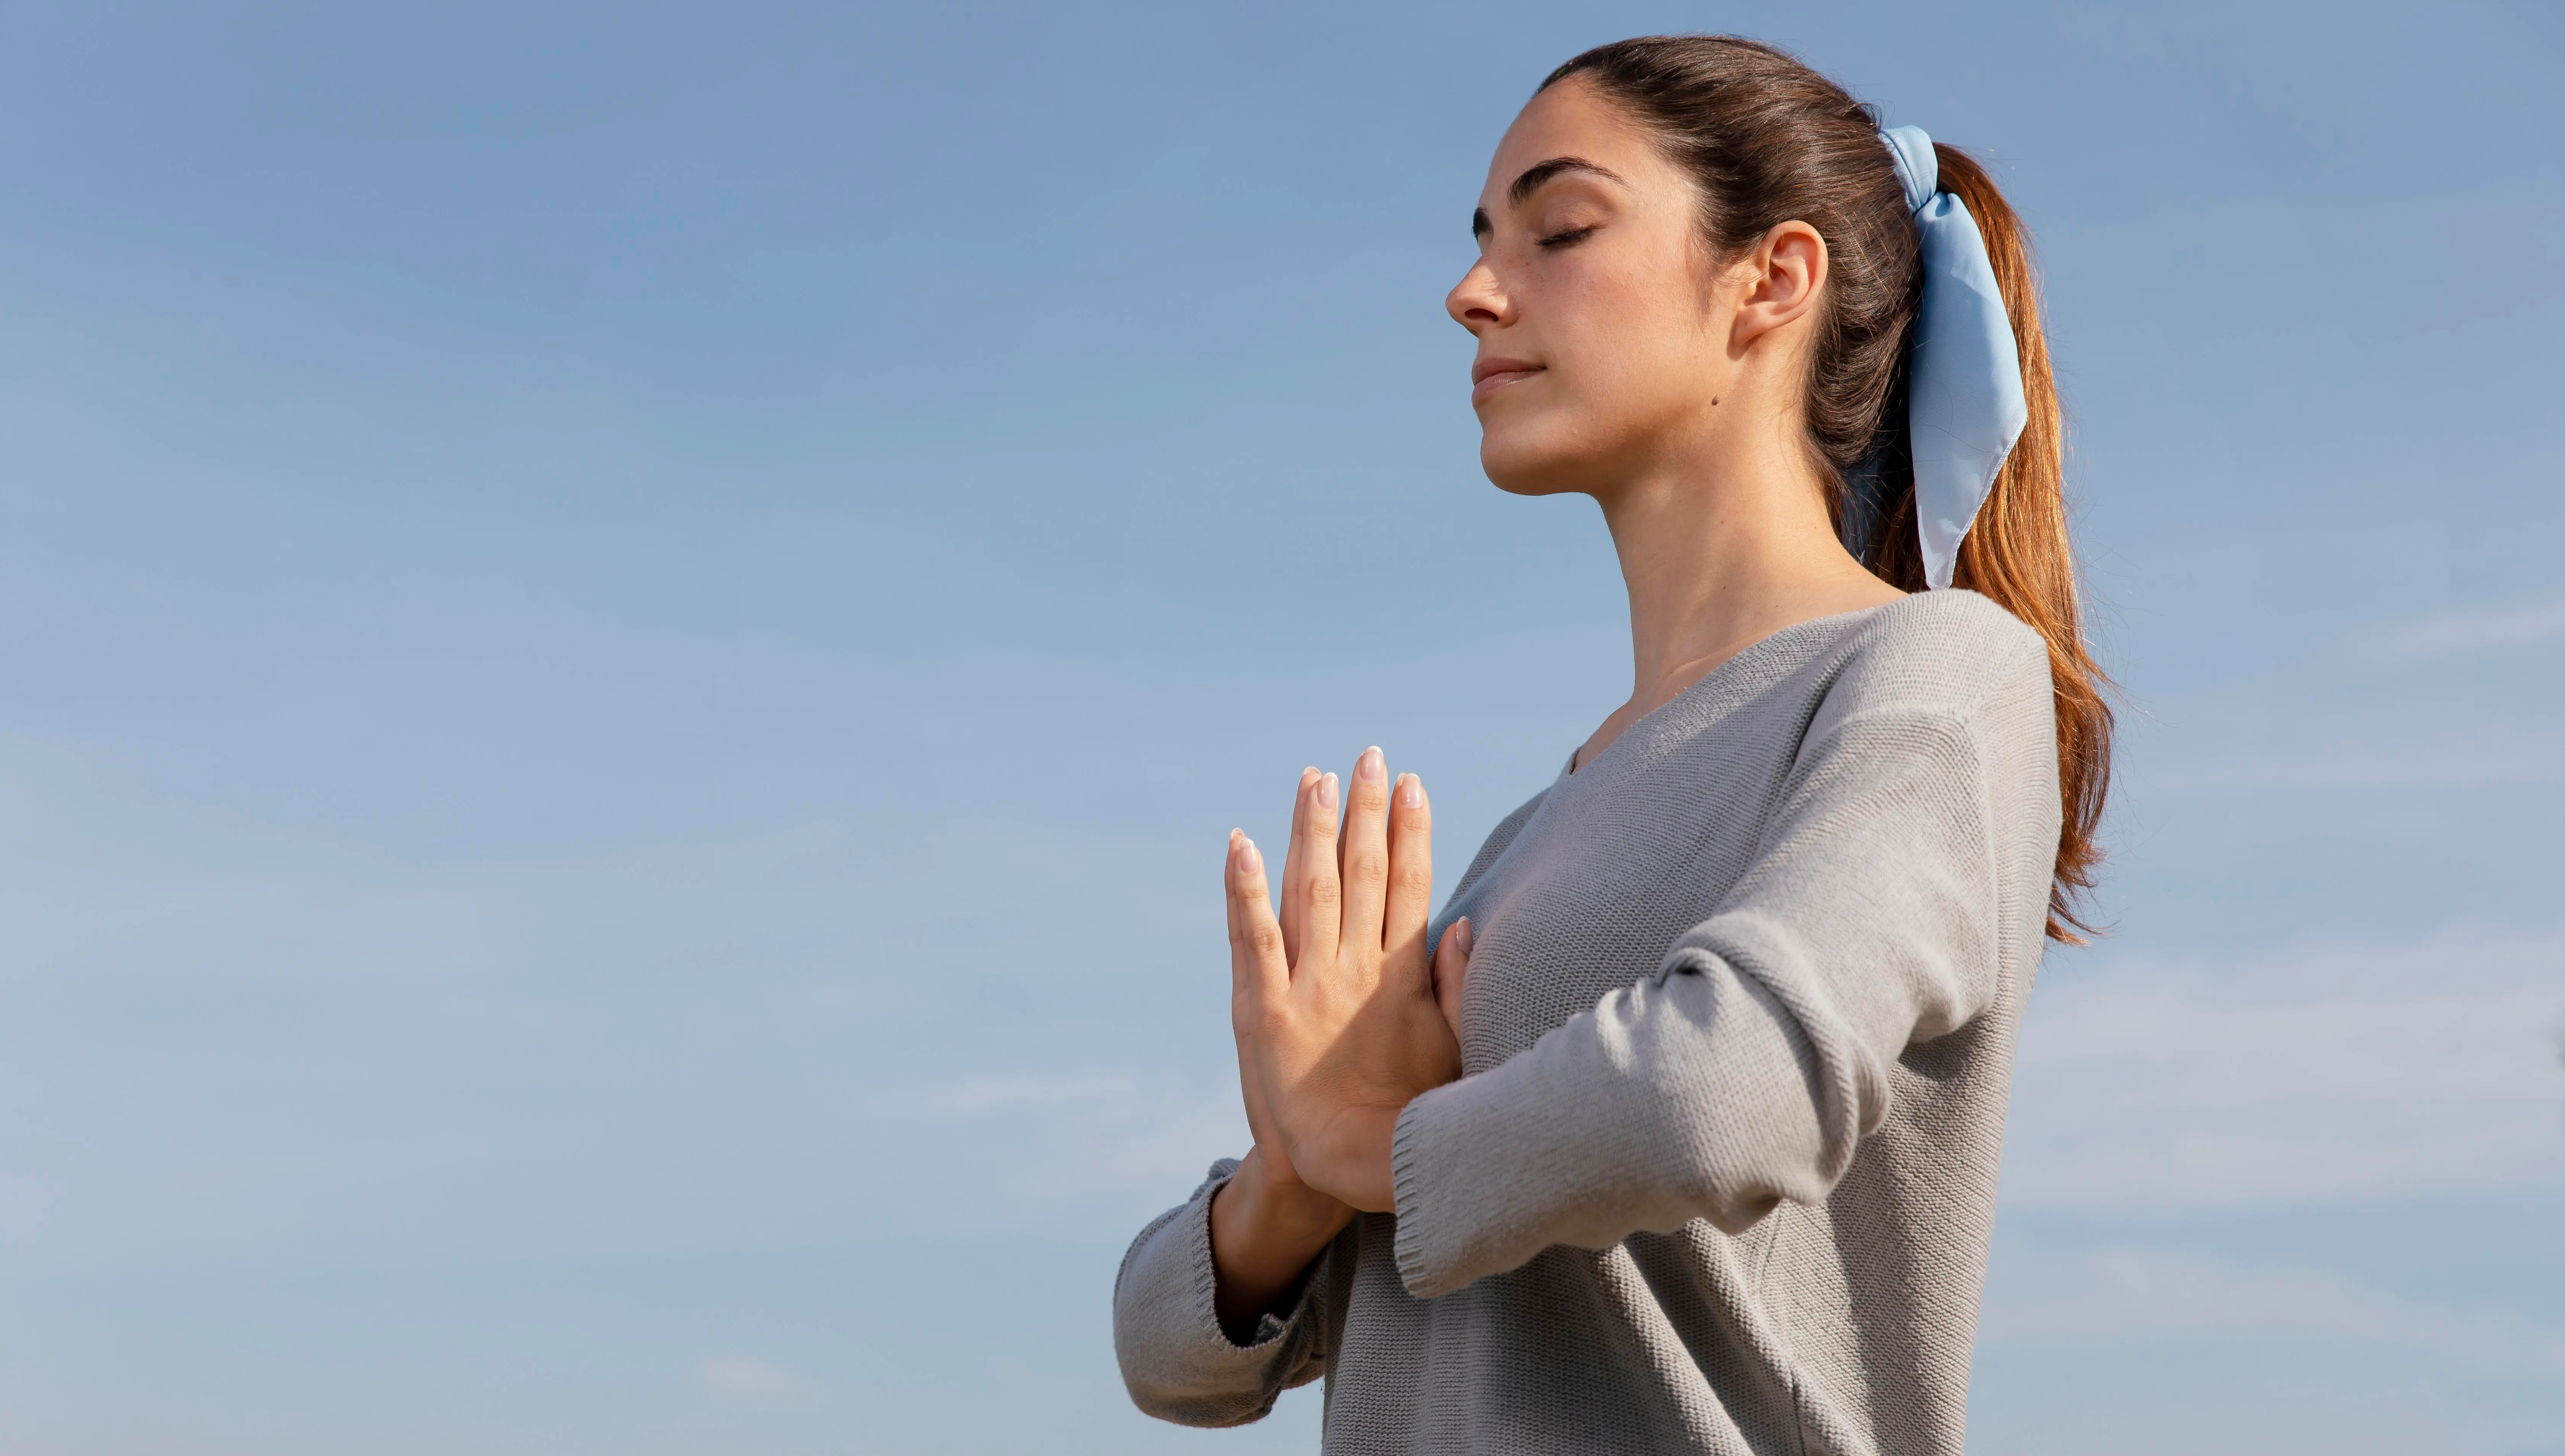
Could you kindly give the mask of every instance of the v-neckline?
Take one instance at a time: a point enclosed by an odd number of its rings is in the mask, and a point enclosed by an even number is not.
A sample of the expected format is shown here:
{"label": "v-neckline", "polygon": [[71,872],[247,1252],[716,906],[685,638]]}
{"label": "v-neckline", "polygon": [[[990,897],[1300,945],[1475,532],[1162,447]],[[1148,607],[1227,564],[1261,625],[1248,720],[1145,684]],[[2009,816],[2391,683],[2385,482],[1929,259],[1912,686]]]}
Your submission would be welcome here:
{"label": "v-neckline", "polygon": [[1594,760],[1579,763],[1583,743],[1572,748],[1558,781],[1565,782],[1591,771],[1596,764],[1610,757],[1615,749],[1672,710],[1717,684],[1741,664],[1760,654],[1768,646],[1807,629],[1874,614],[1899,604],[1893,601],[1842,613],[1807,619],[1784,626],[1739,649],[1668,700],[1652,709],[1618,732],[1596,752]]}

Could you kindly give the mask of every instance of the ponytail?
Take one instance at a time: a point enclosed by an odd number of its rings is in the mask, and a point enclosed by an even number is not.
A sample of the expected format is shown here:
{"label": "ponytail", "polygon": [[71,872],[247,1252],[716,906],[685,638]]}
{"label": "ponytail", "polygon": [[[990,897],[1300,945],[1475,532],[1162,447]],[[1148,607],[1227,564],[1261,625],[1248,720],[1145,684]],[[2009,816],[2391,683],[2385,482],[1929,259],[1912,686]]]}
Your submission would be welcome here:
{"label": "ponytail", "polygon": [[[1936,142],[1941,187],[1959,196],[1980,228],[2010,320],[2020,361],[2027,420],[1960,546],[1954,583],[1992,599],[2043,636],[2047,643],[2054,694],[2063,822],[2052,885],[2048,935],[2078,944],[2091,927],[2079,912],[2102,855],[2096,836],[2109,784],[2114,716],[2105,696],[2110,684],[2088,650],[2064,502],[2063,421],[2048,354],[2025,227],[1982,165],[1960,148]],[[1867,565],[1892,584],[1913,592],[1926,587],[1910,479],[1899,493]]]}

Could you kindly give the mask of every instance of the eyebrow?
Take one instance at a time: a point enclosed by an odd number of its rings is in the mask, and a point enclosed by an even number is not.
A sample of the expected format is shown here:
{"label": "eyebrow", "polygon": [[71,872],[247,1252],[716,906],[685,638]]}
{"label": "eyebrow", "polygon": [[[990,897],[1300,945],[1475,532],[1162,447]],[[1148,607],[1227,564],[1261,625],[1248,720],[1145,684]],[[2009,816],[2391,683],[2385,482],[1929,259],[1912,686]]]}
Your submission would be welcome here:
{"label": "eyebrow", "polygon": [[[1519,207],[1550,180],[1565,173],[1578,172],[1589,174],[1626,186],[1626,181],[1607,168],[1579,157],[1563,155],[1546,159],[1527,168],[1513,181],[1507,194],[1510,205]],[[1484,237],[1494,229],[1485,209],[1474,209],[1472,227],[1473,237]]]}

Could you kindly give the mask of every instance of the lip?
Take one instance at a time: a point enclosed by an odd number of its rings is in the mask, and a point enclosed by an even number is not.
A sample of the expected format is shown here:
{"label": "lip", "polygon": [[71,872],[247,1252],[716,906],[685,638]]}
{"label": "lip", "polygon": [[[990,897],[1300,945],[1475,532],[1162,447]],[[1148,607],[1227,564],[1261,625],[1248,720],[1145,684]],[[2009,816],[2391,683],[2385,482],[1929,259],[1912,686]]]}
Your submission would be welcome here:
{"label": "lip", "polygon": [[1544,372],[1545,366],[1524,359],[1497,357],[1479,360],[1472,369],[1472,400],[1474,404],[1485,400],[1502,388]]}

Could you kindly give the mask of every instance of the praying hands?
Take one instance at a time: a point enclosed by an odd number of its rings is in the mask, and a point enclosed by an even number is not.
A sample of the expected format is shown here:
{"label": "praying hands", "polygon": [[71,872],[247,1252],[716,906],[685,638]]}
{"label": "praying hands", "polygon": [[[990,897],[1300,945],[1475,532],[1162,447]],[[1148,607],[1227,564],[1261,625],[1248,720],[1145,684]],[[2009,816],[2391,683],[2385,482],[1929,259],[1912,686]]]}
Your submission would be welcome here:
{"label": "praying hands", "polygon": [[1449,928],[1429,964],[1425,941],[1432,890],[1430,810],[1414,774],[1391,781],[1377,747],[1365,750],[1356,764],[1339,823],[1339,780],[1311,767],[1299,779],[1277,914],[1264,859],[1252,841],[1233,831],[1226,872],[1233,968],[1233,1015],[1243,1095],[1256,1145],[1210,1210],[1221,1318],[1233,1325],[1269,1309],[1357,1211],[1394,1212],[1390,1145],[1398,1116],[1415,1096],[1460,1076],[1459,1013],[1471,936],[1466,920]]}

